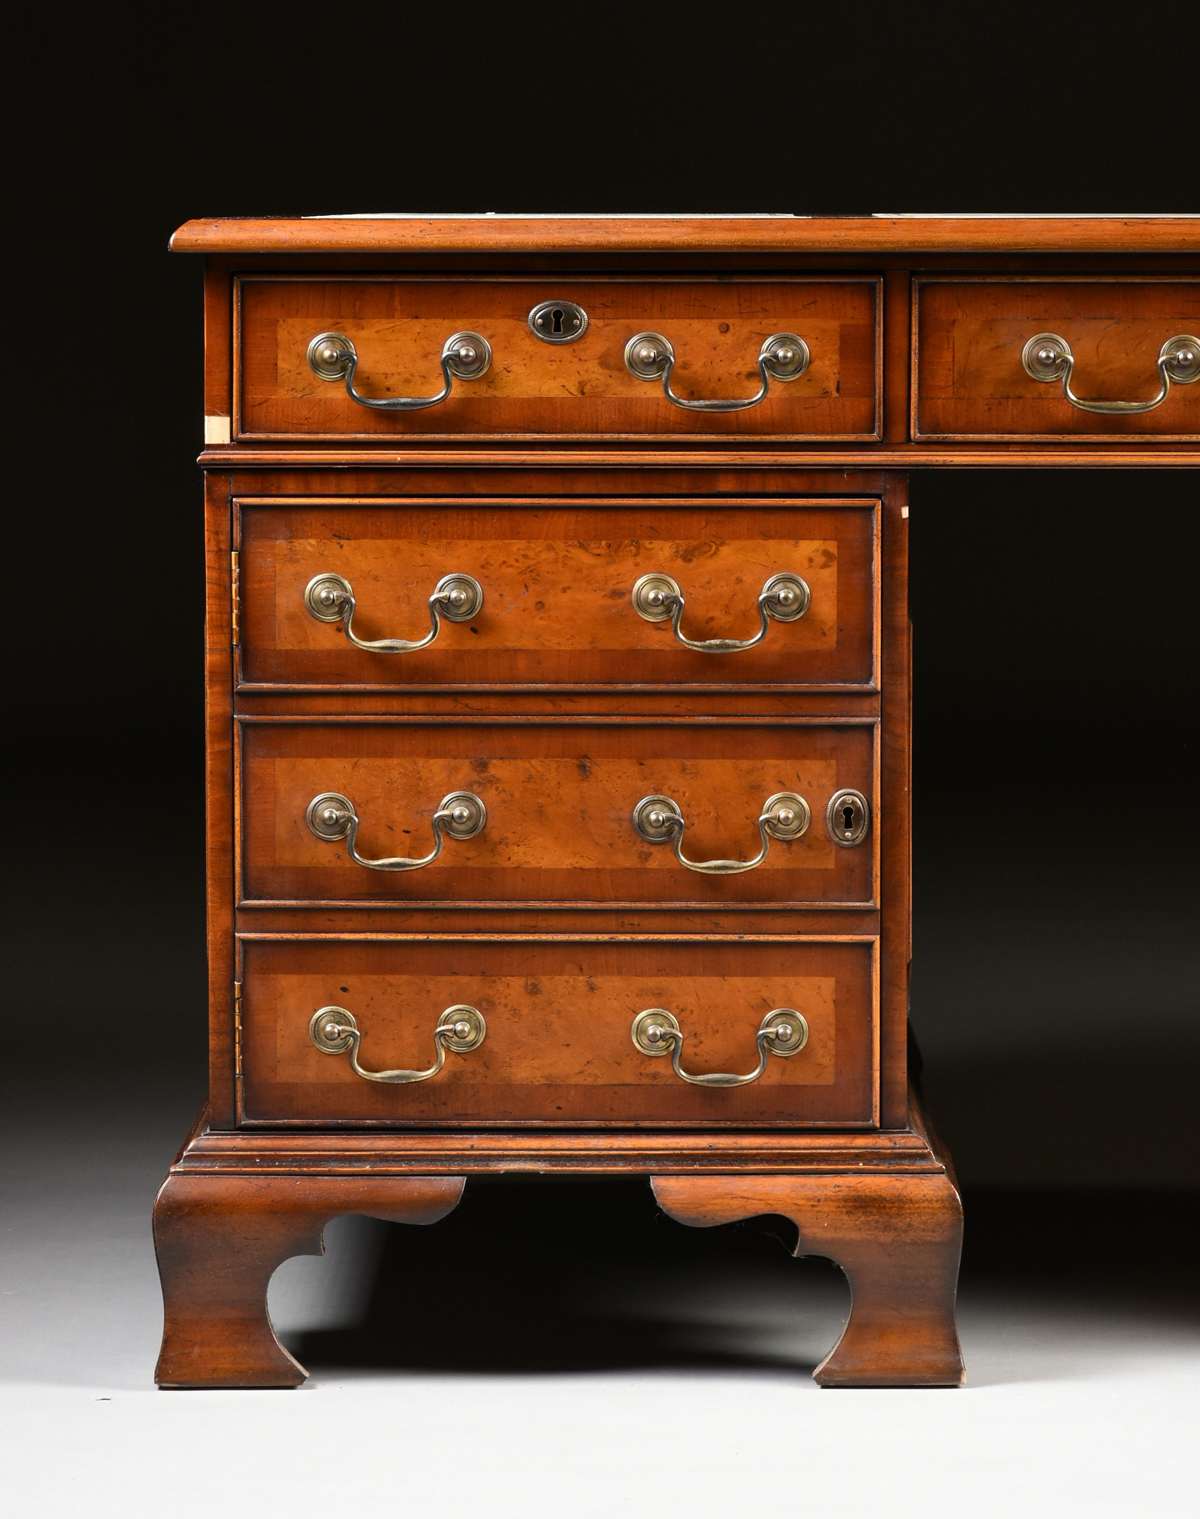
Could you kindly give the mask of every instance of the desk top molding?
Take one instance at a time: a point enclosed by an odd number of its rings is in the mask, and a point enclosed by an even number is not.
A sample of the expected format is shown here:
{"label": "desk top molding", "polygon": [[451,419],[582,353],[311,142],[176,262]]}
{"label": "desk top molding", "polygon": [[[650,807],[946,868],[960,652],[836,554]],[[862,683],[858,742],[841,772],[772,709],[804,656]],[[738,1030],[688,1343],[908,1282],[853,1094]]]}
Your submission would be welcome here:
{"label": "desk top molding", "polygon": [[236,445],[205,449],[196,460],[202,468],[219,471],[344,469],[375,470],[488,467],[526,469],[582,468],[599,469],[723,470],[737,467],[776,470],[855,470],[906,469],[946,466],[961,468],[1194,468],[1198,459],[1193,444],[1147,444],[1134,448],[1092,444],[1075,447],[1000,445],[876,445],[872,448],[773,448],[768,446],[734,449],[594,449],[546,446],[453,448],[442,445],[396,449],[350,447],[264,448]]}
{"label": "desk top molding", "polygon": [[517,216],[482,214],[450,216],[359,215],[281,218],[203,218],[186,222],[170,239],[171,251],[228,254],[511,252],[748,253],[963,253],[1181,253],[1200,251],[1200,215],[1058,216],[909,215],[837,217],[775,216]]}

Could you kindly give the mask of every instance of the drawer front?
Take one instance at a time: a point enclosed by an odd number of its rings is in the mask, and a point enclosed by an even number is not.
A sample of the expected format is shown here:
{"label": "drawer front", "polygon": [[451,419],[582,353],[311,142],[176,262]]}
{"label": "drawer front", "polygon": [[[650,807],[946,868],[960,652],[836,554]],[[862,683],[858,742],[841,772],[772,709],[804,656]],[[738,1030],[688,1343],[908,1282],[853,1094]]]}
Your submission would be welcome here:
{"label": "drawer front", "polygon": [[[377,440],[381,437],[569,438],[778,436],[787,438],[868,439],[878,436],[880,368],[880,282],[874,277],[839,279],[525,279],[271,276],[241,278],[236,288],[235,438]],[[779,334],[803,338],[810,360],[795,379],[769,379],[766,398],[749,409],[702,412],[671,403],[660,378],[638,379],[625,363],[629,340],[646,331],[666,338],[675,357],[670,385],[682,400],[746,401],[761,389],[759,358],[764,342]],[[487,370],[473,378],[454,378],[447,399],[421,409],[377,410],[356,402],[347,392],[343,375],[321,378],[308,359],[311,341],[326,332],[349,340],[357,361],[352,384],[368,400],[427,399],[444,391],[443,348],[456,334],[471,333],[476,366],[490,346]],[[587,314],[582,336],[567,343],[542,341],[530,327],[531,312],[546,300],[573,302]]]}
{"label": "drawer front", "polygon": [[1159,355],[1172,338],[1200,336],[1200,282],[1190,279],[999,279],[916,281],[915,437],[920,440],[1018,439],[1145,437],[1182,442],[1200,436],[1200,384],[1182,382],[1186,375],[1200,376],[1200,346],[1186,345],[1196,356],[1170,385],[1162,403],[1145,411],[1095,412],[1075,405],[1063,394],[1061,364],[1042,365],[1035,356],[1047,346],[1036,344],[1029,359],[1040,379],[1028,372],[1022,358],[1030,339],[1051,333],[1064,341],[1074,362],[1069,383],[1077,400],[1100,403],[1153,401],[1162,391]]}
{"label": "drawer front", "polygon": [[[598,908],[873,903],[876,877],[876,726],[863,722],[654,723],[589,721],[459,722],[246,722],[241,740],[241,877],[244,902],[445,905],[530,903]],[[715,875],[678,864],[669,821],[650,842],[634,828],[633,811],[648,796],[670,797],[683,817],[681,853],[691,861],[752,861],[762,849],[758,821],[772,797],[798,795],[792,827],[766,834],[767,856],[751,871]],[[435,846],[434,818],[444,799],[457,792],[477,797],[487,811],[482,829],[472,801],[463,838],[446,822],[440,856],[422,868],[385,870],[354,863],[344,832],[349,806],[360,822],[353,843],[362,859],[424,859]],[[832,798],[846,787],[860,793],[868,808],[859,843],[835,844],[825,817]],[[341,797],[324,823],[324,802],[312,811],[315,798]],[[797,835],[805,804],[812,820]]]}
{"label": "drawer front", "polygon": [[[389,502],[343,501],[240,502],[240,677],[243,687],[437,689],[490,686],[606,688],[874,686],[877,615],[877,502],[755,502],[720,503]],[[430,598],[447,575],[469,575],[480,586],[483,601],[464,622],[439,614],[437,636],[424,648],[380,651],[358,648],[346,633],[345,600],[313,605],[308,587],[335,576],[353,593],[351,632],[360,642],[418,642],[431,631]],[[649,620],[638,612],[634,589],[645,575],[671,576],[683,597],[677,635],[672,619]],[[781,574],[800,578],[803,613],[771,603],[765,626],[758,606],[769,581]],[[762,640],[753,647],[719,651],[686,647],[689,642]]]}
{"label": "drawer front", "polygon": [[[726,1123],[868,1125],[876,1122],[876,980],[873,941],[707,940],[703,942],[342,939],[297,938],[242,942],[243,1122],[306,1124],[589,1124],[718,1125]],[[671,1055],[649,1056],[634,1044],[631,1031],[636,1015],[655,1008],[672,1014],[681,1036],[680,1068],[686,1075],[751,1074],[759,1063],[758,1030],[792,1014],[788,1029],[807,1031],[802,1047],[784,1057],[767,1050],[761,1076],[741,1086],[694,1085],[676,1076]],[[435,1062],[435,1029],[455,1026],[456,1008],[474,1009],[469,1044],[483,1030],[482,1042],[462,1053],[449,1048],[440,1071],[421,1082],[381,1083],[354,1073],[351,1052],[365,1072],[430,1070]],[[315,1014],[328,1007],[337,1028],[357,1025],[357,1049],[326,1052],[314,1044],[310,1029]]]}

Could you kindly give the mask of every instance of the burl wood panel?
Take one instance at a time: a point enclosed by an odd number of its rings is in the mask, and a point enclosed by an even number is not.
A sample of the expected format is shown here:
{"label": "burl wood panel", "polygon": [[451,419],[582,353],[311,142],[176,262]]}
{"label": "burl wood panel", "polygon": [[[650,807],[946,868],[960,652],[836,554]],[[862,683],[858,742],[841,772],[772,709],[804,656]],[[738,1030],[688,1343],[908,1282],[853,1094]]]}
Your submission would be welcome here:
{"label": "burl wood panel", "polygon": [[[874,942],[715,940],[656,943],[651,940],[324,939],[315,937],[243,941],[243,1111],[246,1121],[303,1123],[450,1124],[636,1124],[815,1123],[861,1125],[875,1122],[877,1023]],[[758,1062],[755,1034],[764,1015],[778,1007],[796,1008],[810,1023],[809,1043],[790,1059],[771,1057],[761,1079],[742,1088],[706,1089],[679,1081],[668,1057],[646,1057],[633,1046],[629,1030],[636,1013],[654,1006],[674,1012],[685,1035],[684,1070],[750,1072]],[[470,1054],[448,1054],[441,1074],[420,1084],[385,1085],[364,1081],[351,1070],[347,1055],[324,1055],[309,1042],[308,1023],[319,1007],[336,1004],[353,1013],[363,1034],[360,1061],[366,1069],[424,1069],[434,1062],[433,1030],[444,1009],[460,1002],[479,1008],[488,1023],[485,1041]]]}
{"label": "burl wood panel", "polygon": [[[876,278],[670,279],[441,277],[242,277],[237,283],[235,359],[236,439],[428,437],[527,438],[716,437],[875,438],[880,419],[880,281]],[[455,383],[451,398],[431,409],[404,413],[376,412],[352,402],[341,382],[322,382],[310,370],[305,356],[311,338],[328,329],[349,335],[359,354],[356,389],[374,398],[434,396],[442,387],[439,357],[446,338],[461,330],[479,331],[493,348],[493,365],[480,380]],[[758,390],[757,357],[764,339],[780,331],[803,336],[813,356],[808,370],[794,382],[772,384],[767,400],[751,410],[728,413],[693,413],[668,402],[659,383],[636,380],[623,365],[627,339],[644,330],[660,331],[675,348],[674,390],[689,399],[750,397]],[[547,299],[572,299],[587,310],[590,325],[582,339],[570,345],[550,345],[532,335],[527,320],[532,307]]]}
{"label": "burl wood panel", "polygon": [[1067,340],[1076,361],[1071,387],[1081,399],[1150,400],[1160,390],[1156,365],[1163,342],[1176,335],[1200,333],[1200,281],[1189,279],[992,279],[956,281],[918,280],[916,286],[914,377],[914,438],[930,440],[1096,438],[1147,436],[1167,441],[1186,441],[1200,436],[1200,383],[1172,386],[1167,399],[1156,410],[1134,415],[1101,415],[1077,409],[1064,398],[1060,382],[1037,382],[1025,372],[1020,356],[1029,337],[1051,331]]}
{"label": "burl wood panel", "polygon": [[[624,687],[634,686],[743,687],[873,686],[876,617],[877,503],[628,500],[560,504],[542,499],[495,501],[256,501],[239,502],[241,684],[264,686],[455,689],[489,686]],[[728,655],[690,651],[676,643],[669,624],[648,623],[632,608],[631,589],[639,577],[654,569],[677,579],[688,602],[681,630],[692,639],[752,637],[758,630],[757,598],[770,575],[786,570],[803,576],[813,594],[808,612],[794,623],[773,622],[760,646]],[[470,573],[484,588],[484,604],[470,624],[443,622],[437,640],[425,650],[400,654],[370,653],[350,646],[341,624],[320,623],[304,608],[304,589],[315,574],[337,572],[352,584],[356,597],[355,634],[362,639],[422,637],[429,627],[428,597],[446,572]]]}
{"label": "burl wood panel", "polygon": [[[244,901],[582,904],[606,909],[622,904],[681,906],[871,903],[874,897],[878,803],[875,784],[875,724],[780,720],[762,724],[594,721],[499,722],[271,722],[242,724],[242,888]],[[798,840],[772,840],[767,858],[756,870],[713,877],[682,868],[669,844],[648,844],[632,828],[632,810],[649,793],[669,794],[679,805],[687,822],[683,853],[696,860],[753,858],[760,847],[756,821],[770,796],[795,791],[809,803],[813,822]],[[445,794],[473,790],[487,805],[487,825],[474,839],[447,839],[438,861],[417,871],[387,872],[365,868],[349,858],[344,843],[319,840],[304,823],[308,803],[322,791],[349,797],[361,821],[357,849],[363,857],[423,857],[433,847],[432,817]],[[846,785],[870,798],[877,817],[863,844],[849,849],[833,844],[823,817],[831,795]]]}

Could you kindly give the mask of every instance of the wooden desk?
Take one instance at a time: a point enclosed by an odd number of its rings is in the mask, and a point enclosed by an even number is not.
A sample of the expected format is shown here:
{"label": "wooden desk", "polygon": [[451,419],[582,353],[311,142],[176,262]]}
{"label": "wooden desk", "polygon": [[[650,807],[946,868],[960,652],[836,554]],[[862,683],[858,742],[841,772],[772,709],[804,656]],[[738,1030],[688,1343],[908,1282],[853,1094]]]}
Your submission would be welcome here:
{"label": "wooden desk", "polygon": [[205,255],[210,1098],[158,1198],[154,1223],[167,1312],[158,1381],[168,1387],[294,1385],[305,1373],[275,1340],[264,1307],[269,1274],[290,1254],[318,1250],[323,1223],[344,1211],[428,1224],[454,1208],[469,1178],[498,1173],[644,1174],[666,1213],[698,1227],[774,1212],[797,1223],[800,1252],[832,1256],[851,1278],[852,1318],[815,1377],[825,1385],[952,1385],[964,1375],[953,1317],[962,1211],[949,1160],[926,1120],[908,1072],[910,702],[907,600],[907,471],[932,467],[1195,466],[1200,425],[1200,219],[528,219],[192,221],[172,246]]}

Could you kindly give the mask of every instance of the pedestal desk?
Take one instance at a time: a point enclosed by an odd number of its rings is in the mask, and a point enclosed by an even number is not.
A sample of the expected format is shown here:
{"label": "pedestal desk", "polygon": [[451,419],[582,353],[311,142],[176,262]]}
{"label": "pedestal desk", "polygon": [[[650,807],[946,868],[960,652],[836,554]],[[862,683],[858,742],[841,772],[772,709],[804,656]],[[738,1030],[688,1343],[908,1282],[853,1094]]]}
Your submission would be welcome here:
{"label": "pedestal desk", "polygon": [[176,232],[173,248],[205,255],[210,1098],[157,1199],[155,1233],[167,1314],[157,1380],[165,1387],[296,1385],[306,1373],[276,1340],[265,1309],[269,1275],[289,1255],[319,1251],[323,1225],[342,1212],[426,1225],[452,1211],[471,1179],[501,1173],[642,1175],[669,1216],[702,1227],[772,1212],[795,1221],[800,1253],[830,1256],[850,1277],[853,1310],[840,1341],[814,1373],[823,1385],[957,1384],[963,1377],[954,1313],[962,1212],[952,1170],[910,1079],[906,1028],[910,950],[910,744],[906,473],[912,468],[1195,465],[1200,421],[1200,218],[531,218],[195,220]]}

